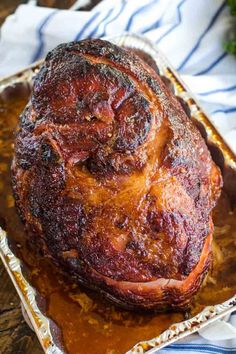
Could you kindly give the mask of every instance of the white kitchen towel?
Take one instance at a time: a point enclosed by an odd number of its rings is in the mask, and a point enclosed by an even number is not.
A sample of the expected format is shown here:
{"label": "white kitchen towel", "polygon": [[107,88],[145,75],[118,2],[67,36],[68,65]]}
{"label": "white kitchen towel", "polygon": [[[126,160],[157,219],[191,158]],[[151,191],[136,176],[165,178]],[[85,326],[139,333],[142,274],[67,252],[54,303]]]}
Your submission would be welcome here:
{"label": "white kitchen towel", "polygon": [[15,13],[7,18],[1,29],[0,52],[0,76],[4,76],[22,68],[36,60],[45,56],[47,52],[59,43],[91,37],[101,37],[107,35],[121,34],[127,31],[145,35],[160,47],[173,65],[180,73],[183,79],[200,100],[203,106],[210,115],[212,121],[234,151],[236,151],[236,58],[224,51],[223,44],[230,30],[234,25],[225,1],[220,0],[104,0],[88,12],[42,8],[31,5],[20,5]]}
{"label": "white kitchen towel", "polygon": [[[232,148],[236,151],[236,58],[224,51],[223,44],[233,24],[226,1],[220,0],[104,0],[89,12],[43,8],[31,5],[20,5],[15,13],[7,18],[1,29],[0,50],[0,76],[5,76],[23,68],[36,60],[44,57],[46,53],[60,43],[84,38],[99,37],[121,34],[127,32],[142,34],[158,45],[172,64],[180,73],[183,79],[198,98],[210,116],[212,121]],[[230,317],[228,324],[221,322],[209,331],[201,331],[201,336],[195,334],[179,342],[161,350],[160,353],[167,351],[171,353],[181,352],[194,353],[198,352],[215,353],[236,353],[236,339],[234,335],[234,325],[236,328],[236,313]]]}
{"label": "white kitchen towel", "polygon": [[200,335],[196,333],[189,336],[183,339],[160,350],[158,353],[162,354],[166,353],[173,354],[179,353],[194,354],[198,353],[221,354],[236,354],[236,312],[234,312],[229,318],[228,322],[220,320],[206,327],[200,331]]}
{"label": "white kitchen towel", "polygon": [[128,31],[145,35],[160,47],[173,65],[180,73],[187,84],[196,95],[210,115],[211,119],[234,151],[236,151],[236,59],[224,51],[223,44],[233,24],[226,1],[220,0],[147,0],[138,1],[134,0],[104,0],[88,12],[42,8],[31,5],[20,5],[15,13],[7,18],[1,29],[0,52],[0,76],[6,75],[22,68],[36,60],[45,56],[47,52],[59,43],[86,38],[118,34]]}

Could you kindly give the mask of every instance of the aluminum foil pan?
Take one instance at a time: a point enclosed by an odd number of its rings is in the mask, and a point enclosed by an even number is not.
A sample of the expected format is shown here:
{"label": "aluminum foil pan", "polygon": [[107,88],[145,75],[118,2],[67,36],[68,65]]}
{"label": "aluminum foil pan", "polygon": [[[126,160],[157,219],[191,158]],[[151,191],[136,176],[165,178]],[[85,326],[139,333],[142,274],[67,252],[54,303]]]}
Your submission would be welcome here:
{"label": "aluminum foil pan", "polygon": [[[232,200],[236,201],[236,157],[224,141],[211,122],[191,92],[182,81],[177,73],[171,66],[165,57],[158,49],[158,48],[145,38],[135,35],[129,34],[125,34],[121,36],[105,38],[118,45],[141,50],[150,55],[155,61],[162,76],[167,79],[175,94],[179,99],[188,115],[192,118],[204,137],[213,156],[216,162],[222,169],[224,178],[225,188]],[[64,353],[59,347],[56,332],[51,320],[42,313],[38,305],[38,297],[34,288],[28,283],[23,274],[21,261],[14,254],[9,247],[6,232],[0,228],[0,256],[24,306],[25,311],[46,354],[60,354]],[[130,354],[155,353],[162,348],[197,331],[202,328],[236,310],[236,295],[221,304],[207,307],[201,312],[194,317],[185,321],[179,323],[173,324],[159,336],[147,341],[141,341],[125,354]],[[10,90],[13,85],[24,82],[30,86],[32,82],[33,77],[37,72],[42,62],[41,60],[22,71],[10,77],[0,80],[0,93]]]}

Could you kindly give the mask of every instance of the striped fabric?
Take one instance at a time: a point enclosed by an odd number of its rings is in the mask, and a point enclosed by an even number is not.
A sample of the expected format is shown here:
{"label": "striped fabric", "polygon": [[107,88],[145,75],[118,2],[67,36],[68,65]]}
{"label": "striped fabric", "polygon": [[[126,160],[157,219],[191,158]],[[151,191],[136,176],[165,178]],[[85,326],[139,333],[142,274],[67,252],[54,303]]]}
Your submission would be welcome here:
{"label": "striped fabric", "polygon": [[[197,96],[203,106],[210,114],[212,121],[234,150],[236,151],[236,58],[226,53],[222,45],[232,25],[232,21],[225,0],[104,0],[89,12],[50,9],[29,5],[20,5],[15,13],[7,18],[1,29],[0,50],[0,75],[4,76],[22,68],[45,56],[48,51],[60,43],[85,38],[109,36],[129,32],[142,34],[158,45],[181,75],[183,79]],[[198,335],[193,335],[184,340],[163,349],[160,353],[168,352],[173,353],[181,352],[194,353],[236,353],[236,342],[233,327],[229,328],[224,322],[220,321],[214,326],[215,335],[208,331],[202,332],[202,338]],[[236,328],[236,313],[229,320]]]}
{"label": "striped fabric", "polygon": [[224,0],[119,0],[104,0],[89,12],[79,12],[41,8],[30,5],[20,5],[14,15],[8,17],[1,29],[0,52],[0,75],[6,75],[20,69],[44,56],[51,49],[61,42],[117,34],[129,31],[145,35],[159,46],[174,66],[180,73],[187,84],[198,97],[205,109],[209,112],[213,122],[228,142],[232,149],[236,152],[236,59],[225,52],[222,45],[232,25],[232,20]]}
{"label": "striped fabric", "polygon": [[200,331],[200,335],[198,334],[193,334],[183,339],[160,350],[158,353],[163,354],[172,354],[179,353],[194,354],[198,353],[221,354],[236,354],[236,311],[227,318],[220,320],[205,328]]}
{"label": "striped fabric", "polygon": [[220,131],[234,151],[236,150],[236,59],[225,52],[222,45],[232,25],[232,21],[225,0],[146,0],[139,1],[131,0],[104,0],[89,12],[80,12],[48,9],[29,5],[20,5],[14,15],[8,17],[1,30],[0,53],[0,75],[6,75],[23,67],[45,56],[48,51],[60,43],[72,40],[118,34],[129,31],[145,35],[159,46],[174,66],[180,73],[187,84],[198,97],[204,107],[210,114],[213,123]]}

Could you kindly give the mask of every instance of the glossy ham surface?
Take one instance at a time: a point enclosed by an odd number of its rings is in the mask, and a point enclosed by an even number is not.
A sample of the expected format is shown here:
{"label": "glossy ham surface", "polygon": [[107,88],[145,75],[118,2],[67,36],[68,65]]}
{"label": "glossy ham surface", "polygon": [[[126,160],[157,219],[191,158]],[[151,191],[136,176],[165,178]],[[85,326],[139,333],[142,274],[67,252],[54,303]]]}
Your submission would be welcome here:
{"label": "glossy ham surface", "polygon": [[89,287],[98,290],[117,303],[132,309],[148,309],[163,310],[173,308],[185,308],[202,283],[210,263],[213,226],[211,212],[219,196],[222,182],[219,170],[214,163],[203,139],[175,97],[165,85],[156,72],[137,56],[108,42],[100,40],[86,40],[61,45],[48,54],[44,64],[36,76],[30,101],[20,117],[20,124],[15,143],[15,153],[12,165],[12,180],[17,209],[25,225],[28,238],[45,256],[49,256],[58,267]]}

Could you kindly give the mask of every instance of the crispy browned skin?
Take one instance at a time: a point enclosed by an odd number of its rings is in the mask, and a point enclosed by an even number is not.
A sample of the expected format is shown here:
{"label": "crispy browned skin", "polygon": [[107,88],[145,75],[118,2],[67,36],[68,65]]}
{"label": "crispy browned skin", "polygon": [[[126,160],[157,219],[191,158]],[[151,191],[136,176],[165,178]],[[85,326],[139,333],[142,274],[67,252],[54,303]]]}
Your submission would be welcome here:
{"label": "crispy browned skin", "polygon": [[13,186],[17,207],[24,222],[29,238],[62,269],[74,276],[88,286],[98,289],[114,300],[131,308],[153,308],[158,310],[185,307],[199,288],[209,265],[212,234],[211,212],[220,193],[221,181],[220,172],[213,162],[204,141],[172,93],[168,90],[154,70],[136,56],[108,42],[96,39],[60,45],[48,55],[45,62],[35,80],[31,100],[20,118],[20,128],[17,134],[14,159],[12,164]]}

